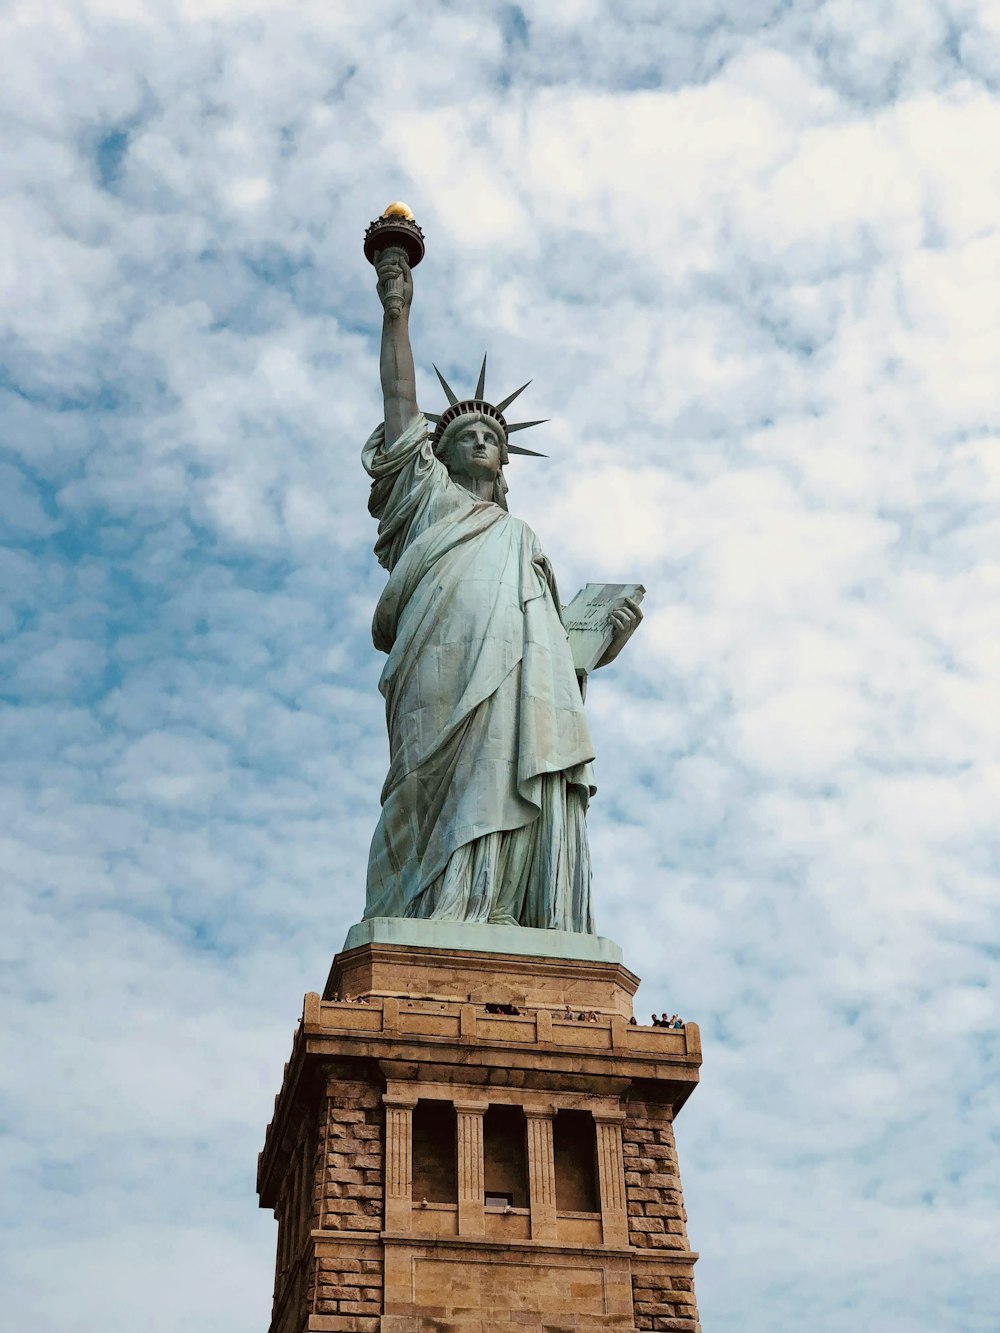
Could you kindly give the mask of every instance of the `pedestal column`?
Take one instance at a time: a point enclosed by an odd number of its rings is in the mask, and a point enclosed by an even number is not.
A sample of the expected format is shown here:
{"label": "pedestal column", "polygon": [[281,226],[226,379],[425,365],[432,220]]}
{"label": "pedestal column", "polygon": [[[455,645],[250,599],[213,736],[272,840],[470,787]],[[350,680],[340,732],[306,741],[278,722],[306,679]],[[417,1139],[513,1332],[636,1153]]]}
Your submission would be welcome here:
{"label": "pedestal column", "polygon": [[622,1143],[622,1127],[625,1115],[611,1115],[595,1113],[599,1183],[604,1244],[628,1246],[628,1228]]}
{"label": "pedestal column", "polygon": [[385,1226],[388,1231],[410,1233],[412,1214],[412,1113],[417,1101],[388,1093],[383,1096],[386,1111],[385,1196]]}
{"label": "pedestal column", "polygon": [[553,1114],[551,1110],[537,1110],[525,1108],[527,1135],[531,1236],[533,1240],[555,1240],[557,1235],[555,1176],[553,1138]]}
{"label": "pedestal column", "polygon": [[463,1236],[483,1236],[485,1232],[484,1187],[484,1149],[483,1126],[486,1104],[455,1102],[457,1126],[458,1206],[458,1235]]}

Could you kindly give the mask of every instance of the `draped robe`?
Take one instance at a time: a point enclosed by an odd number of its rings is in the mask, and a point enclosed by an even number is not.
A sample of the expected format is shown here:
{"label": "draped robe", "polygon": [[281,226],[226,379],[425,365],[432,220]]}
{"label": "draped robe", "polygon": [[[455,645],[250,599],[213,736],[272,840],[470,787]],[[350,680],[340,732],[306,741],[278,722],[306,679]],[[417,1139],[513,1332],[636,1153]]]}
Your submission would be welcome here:
{"label": "draped robe", "polygon": [[391,763],[382,793],[382,813],[370,849],[365,917],[395,916],[509,924],[593,932],[585,813],[592,786],[593,750],[551,569],[531,528],[497,504],[479,499],[453,481],[432,451],[425,420],[421,415],[389,446],[380,425],[363,448],[363,464],[373,480],[369,508],[380,524],[375,554],[390,574],[372,621],[374,646],[389,654],[378,686],[385,699]]}

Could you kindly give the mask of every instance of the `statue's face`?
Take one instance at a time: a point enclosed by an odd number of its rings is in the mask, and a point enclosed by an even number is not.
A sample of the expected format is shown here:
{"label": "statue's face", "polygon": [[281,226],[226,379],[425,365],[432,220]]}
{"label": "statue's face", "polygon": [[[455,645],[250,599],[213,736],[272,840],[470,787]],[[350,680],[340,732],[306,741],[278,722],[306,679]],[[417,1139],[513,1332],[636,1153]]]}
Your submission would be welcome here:
{"label": "statue's face", "polygon": [[456,481],[467,480],[496,479],[501,465],[501,442],[498,432],[483,420],[473,420],[457,430],[449,440],[445,462],[449,473]]}

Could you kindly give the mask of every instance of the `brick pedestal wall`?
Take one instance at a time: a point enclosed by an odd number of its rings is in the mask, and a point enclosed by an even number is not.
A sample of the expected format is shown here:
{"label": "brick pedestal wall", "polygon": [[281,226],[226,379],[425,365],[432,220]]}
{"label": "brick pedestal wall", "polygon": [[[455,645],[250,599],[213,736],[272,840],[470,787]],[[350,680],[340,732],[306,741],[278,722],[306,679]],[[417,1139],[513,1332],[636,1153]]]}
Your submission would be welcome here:
{"label": "brick pedestal wall", "polygon": [[320,1327],[328,1333],[379,1333],[383,1294],[383,1261],[377,1245],[368,1249],[362,1245],[351,1254],[320,1254],[317,1259],[318,1277],[314,1314],[321,1319],[312,1321],[312,1327]]}
{"label": "brick pedestal wall", "polygon": [[357,1078],[357,1071],[346,1063],[324,1066],[328,1088],[321,1115],[316,1192],[320,1230],[350,1234],[349,1244],[320,1243],[315,1262],[315,1286],[312,1303],[313,1314],[324,1316],[323,1327],[331,1333],[378,1333],[383,1300],[383,1259],[380,1245],[366,1245],[357,1235],[360,1231],[376,1237],[383,1227],[383,1131],[384,1112],[379,1088]]}
{"label": "brick pedestal wall", "polygon": [[[363,1004],[308,995],[257,1172],[261,1201],[280,1221],[271,1333],[477,1333],[515,1325],[526,1333],[637,1333],[642,1330],[700,1333],[691,1274],[697,1257],[689,1248],[672,1121],[697,1082],[701,1053],[698,1029],[651,1029],[627,1023],[637,979],[619,964],[382,945],[363,946],[335,960],[330,992],[365,997]],[[440,1123],[453,1137],[458,1168],[453,1203],[414,1196],[414,1109],[429,1102],[451,1108]],[[493,1112],[495,1124],[524,1127],[528,1206],[486,1207],[484,1118]],[[596,1153],[587,1203],[565,1203],[582,1162],[554,1153],[554,1126],[564,1114],[589,1127]],[[581,996],[598,1017],[586,1023],[563,1017],[567,1007],[582,1009]],[[513,1012],[500,1014],[488,1000],[494,985]],[[423,1147],[420,1170],[434,1160]]]}
{"label": "brick pedestal wall", "polygon": [[318,1205],[320,1229],[379,1232],[382,1228],[383,1202],[383,1129],[384,1113],[379,1089],[370,1084],[358,1081],[349,1068],[338,1066],[326,1069],[328,1089],[321,1126],[321,1171]]}
{"label": "brick pedestal wall", "polygon": [[689,1251],[684,1205],[672,1121],[672,1108],[662,1103],[628,1100],[623,1135],[629,1238],[631,1245],[656,1253],[633,1271],[633,1298],[636,1329],[643,1330],[674,1330],[678,1333],[696,1333],[700,1328],[697,1317],[693,1281],[689,1275],[673,1271],[669,1251]]}

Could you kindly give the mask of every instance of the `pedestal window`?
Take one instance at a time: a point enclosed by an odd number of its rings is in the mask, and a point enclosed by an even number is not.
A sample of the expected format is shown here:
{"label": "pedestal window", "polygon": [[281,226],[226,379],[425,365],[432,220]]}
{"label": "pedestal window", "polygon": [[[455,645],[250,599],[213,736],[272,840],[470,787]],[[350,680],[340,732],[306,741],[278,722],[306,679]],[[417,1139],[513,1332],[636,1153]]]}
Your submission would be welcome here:
{"label": "pedestal window", "polygon": [[494,1209],[512,1208],[527,1209],[529,1204],[526,1132],[524,1112],[521,1107],[508,1105],[491,1105],[485,1114],[483,1126],[484,1152],[484,1183],[486,1207]]}
{"label": "pedestal window", "polygon": [[456,1117],[453,1103],[434,1100],[420,1100],[414,1109],[412,1119],[412,1200],[416,1203],[457,1205],[458,1193]]}
{"label": "pedestal window", "polygon": [[597,1213],[600,1209],[597,1174],[595,1123],[590,1111],[560,1110],[553,1119],[553,1143],[556,1189],[556,1207],[558,1213]]}

